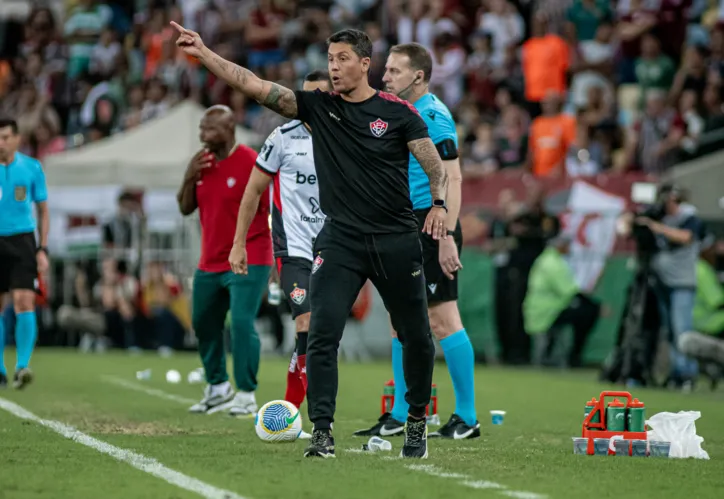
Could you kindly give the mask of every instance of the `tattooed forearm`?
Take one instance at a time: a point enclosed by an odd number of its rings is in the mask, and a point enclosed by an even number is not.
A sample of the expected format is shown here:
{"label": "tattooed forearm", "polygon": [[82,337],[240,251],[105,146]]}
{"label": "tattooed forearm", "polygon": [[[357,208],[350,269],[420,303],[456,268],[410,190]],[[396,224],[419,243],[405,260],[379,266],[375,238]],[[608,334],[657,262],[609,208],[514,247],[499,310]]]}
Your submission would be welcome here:
{"label": "tattooed forearm", "polygon": [[289,89],[275,83],[264,82],[263,90],[266,90],[266,96],[260,102],[266,107],[286,117],[293,118],[297,116],[297,104],[294,92]]}
{"label": "tattooed forearm", "polygon": [[213,52],[207,51],[200,59],[205,66],[217,76],[246,96],[254,99],[258,102],[272,110],[288,118],[295,118],[297,114],[297,104],[294,92],[277,84],[261,79],[249,70],[224,59]]}
{"label": "tattooed forearm", "polygon": [[428,176],[433,199],[446,199],[448,179],[448,176],[438,152],[430,138],[425,138],[408,142],[408,147],[413,156],[417,159],[423,169]]}

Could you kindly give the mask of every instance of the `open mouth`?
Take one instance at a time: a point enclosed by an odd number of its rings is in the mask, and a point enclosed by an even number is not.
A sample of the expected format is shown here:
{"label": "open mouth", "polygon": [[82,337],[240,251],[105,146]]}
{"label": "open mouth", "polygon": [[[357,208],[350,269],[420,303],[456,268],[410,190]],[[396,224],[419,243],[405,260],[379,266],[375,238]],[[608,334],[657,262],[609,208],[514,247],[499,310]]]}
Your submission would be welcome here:
{"label": "open mouth", "polygon": [[341,81],[340,77],[336,76],[332,76],[332,83],[335,84],[339,83]]}

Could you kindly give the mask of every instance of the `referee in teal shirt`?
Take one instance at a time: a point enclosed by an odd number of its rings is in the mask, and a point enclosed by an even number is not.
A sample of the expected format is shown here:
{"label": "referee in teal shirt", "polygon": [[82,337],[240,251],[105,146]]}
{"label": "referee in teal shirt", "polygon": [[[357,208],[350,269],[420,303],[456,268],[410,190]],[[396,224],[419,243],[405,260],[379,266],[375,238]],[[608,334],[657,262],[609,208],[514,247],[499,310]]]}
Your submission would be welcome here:
{"label": "referee in teal shirt", "polygon": [[[37,326],[35,310],[35,290],[38,273],[45,273],[48,268],[47,242],[49,227],[49,217],[47,203],[47,189],[44,173],[40,162],[17,151],[20,140],[17,123],[13,120],[0,119],[0,296],[11,290],[16,318],[15,336],[17,357],[12,385],[19,390],[32,381],[33,375],[29,368],[29,363],[37,335]],[[0,389],[8,385],[3,353],[5,342],[4,324],[0,319]],[[37,205],[37,221],[33,214],[32,204]],[[39,245],[36,243],[35,231],[39,227]]]}

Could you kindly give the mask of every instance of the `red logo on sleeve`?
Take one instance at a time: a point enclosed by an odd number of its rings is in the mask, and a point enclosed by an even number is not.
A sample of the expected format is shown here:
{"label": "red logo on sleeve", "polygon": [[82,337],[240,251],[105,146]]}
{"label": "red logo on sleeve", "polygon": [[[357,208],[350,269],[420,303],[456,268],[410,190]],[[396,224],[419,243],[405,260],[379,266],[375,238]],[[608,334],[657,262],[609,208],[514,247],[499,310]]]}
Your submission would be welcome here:
{"label": "red logo on sleeve", "polygon": [[370,123],[370,130],[377,138],[381,137],[385,133],[388,128],[388,123],[378,118],[376,121]]}

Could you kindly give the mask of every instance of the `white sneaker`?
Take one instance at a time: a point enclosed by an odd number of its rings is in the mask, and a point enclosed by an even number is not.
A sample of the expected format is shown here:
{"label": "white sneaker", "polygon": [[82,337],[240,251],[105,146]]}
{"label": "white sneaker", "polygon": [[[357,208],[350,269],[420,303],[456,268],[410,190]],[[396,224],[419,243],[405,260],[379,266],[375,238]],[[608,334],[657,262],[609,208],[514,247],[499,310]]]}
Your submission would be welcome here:
{"label": "white sneaker", "polygon": [[204,391],[204,396],[201,401],[189,408],[189,412],[194,413],[200,413],[211,414],[228,409],[233,404],[234,392],[229,381],[216,385],[207,385]]}
{"label": "white sneaker", "polygon": [[255,398],[254,392],[246,392],[239,391],[236,394],[229,410],[229,415],[236,417],[252,417],[256,415],[258,408]]}
{"label": "white sneaker", "polygon": [[297,438],[300,439],[311,439],[311,434],[306,432],[302,430],[299,434]]}

